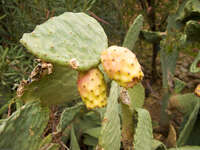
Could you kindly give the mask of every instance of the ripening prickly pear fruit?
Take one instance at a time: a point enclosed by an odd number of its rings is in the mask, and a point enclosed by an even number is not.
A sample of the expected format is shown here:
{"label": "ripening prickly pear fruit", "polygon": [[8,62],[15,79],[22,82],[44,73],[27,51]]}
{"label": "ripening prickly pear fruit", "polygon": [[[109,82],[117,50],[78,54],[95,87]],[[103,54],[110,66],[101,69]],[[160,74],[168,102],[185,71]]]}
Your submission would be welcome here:
{"label": "ripening prickly pear fruit", "polygon": [[195,90],[195,94],[200,97],[200,84],[198,84]]}
{"label": "ripening prickly pear fruit", "polygon": [[77,84],[80,95],[83,101],[86,105],[88,109],[91,109],[98,108],[106,106],[107,102],[106,90],[106,86],[103,75],[99,70],[100,69],[95,68],[93,69],[92,69],[87,72],[80,72],[78,75],[78,80]]}
{"label": "ripening prickly pear fruit", "polygon": [[144,75],[141,69],[141,67],[134,53],[132,52],[128,49],[123,47],[116,46],[112,46],[102,52],[101,57],[101,62],[103,66],[105,72],[107,73],[108,77],[116,81],[121,86],[127,88],[133,87],[136,84],[141,81]]}

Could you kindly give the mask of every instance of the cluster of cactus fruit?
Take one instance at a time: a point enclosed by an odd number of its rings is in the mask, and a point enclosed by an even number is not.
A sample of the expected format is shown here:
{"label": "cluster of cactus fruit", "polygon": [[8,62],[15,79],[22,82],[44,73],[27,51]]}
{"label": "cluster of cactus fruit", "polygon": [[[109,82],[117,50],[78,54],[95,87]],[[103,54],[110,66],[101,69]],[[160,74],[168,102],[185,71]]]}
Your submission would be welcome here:
{"label": "cluster of cactus fruit", "polygon": [[[102,52],[101,55],[101,61],[104,70],[110,79],[114,80],[121,86],[126,88],[130,88],[132,87],[142,80],[143,76],[144,76],[140,65],[134,53],[132,52],[128,49],[123,47],[116,46],[112,46]],[[82,99],[86,105],[88,109],[98,108],[106,106],[107,100],[107,93],[106,86],[103,75],[99,69],[97,68],[92,68],[92,69],[86,72],[87,73],[81,72],[79,73],[78,78],[77,86]]]}

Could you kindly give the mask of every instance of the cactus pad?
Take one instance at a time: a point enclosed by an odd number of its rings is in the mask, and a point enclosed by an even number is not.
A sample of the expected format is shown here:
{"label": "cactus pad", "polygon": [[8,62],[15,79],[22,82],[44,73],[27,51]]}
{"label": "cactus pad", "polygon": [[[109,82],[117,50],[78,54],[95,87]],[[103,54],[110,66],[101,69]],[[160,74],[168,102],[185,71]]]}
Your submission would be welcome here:
{"label": "cactus pad", "polygon": [[44,61],[53,63],[54,64],[59,64],[65,66],[70,66],[75,69],[80,70],[87,70],[93,67],[98,65],[100,60],[100,54],[103,49],[107,48],[107,37],[103,29],[97,21],[93,18],[83,13],[75,13],[67,12],[59,16],[50,19],[44,23],[40,25],[38,25],[32,33],[25,33],[20,41],[29,51]]}
{"label": "cactus pad", "polygon": [[[28,102],[26,101],[31,101],[37,99],[41,101],[43,105],[61,104],[65,102],[71,101],[80,97],[76,86],[77,76],[77,72],[69,67],[66,67],[57,65],[53,65],[53,72],[42,77],[39,77],[39,79],[36,79],[36,77],[32,78],[33,81],[30,83],[18,88],[18,93],[20,93],[20,95],[18,94],[23,101]],[[21,89],[22,93],[20,91]]]}
{"label": "cactus pad", "polygon": [[78,76],[78,81],[77,83],[78,89],[80,93],[81,97],[85,104],[86,104],[87,108],[92,109],[98,107],[104,107],[107,103],[106,89],[106,85],[104,80],[103,75],[98,69],[94,68],[85,73],[81,72],[80,72]]}
{"label": "cactus pad", "polygon": [[0,121],[0,149],[15,150],[38,150],[42,139],[41,137],[47,125],[49,118],[49,109],[45,107],[41,107],[39,101],[35,102],[28,103],[22,107],[14,113],[8,118]]}
{"label": "cactus pad", "polygon": [[141,81],[144,75],[141,69],[141,67],[134,53],[132,53],[129,49],[122,47],[114,46],[112,46],[102,52],[101,56],[101,60],[104,70],[110,78],[116,81],[120,86],[128,88],[132,87],[136,84]]}

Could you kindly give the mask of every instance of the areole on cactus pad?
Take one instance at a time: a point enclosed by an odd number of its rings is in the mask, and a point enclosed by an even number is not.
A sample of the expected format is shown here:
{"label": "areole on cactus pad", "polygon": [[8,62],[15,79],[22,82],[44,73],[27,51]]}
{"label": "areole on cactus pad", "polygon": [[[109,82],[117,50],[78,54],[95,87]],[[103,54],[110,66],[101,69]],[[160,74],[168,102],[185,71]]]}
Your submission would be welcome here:
{"label": "areole on cactus pad", "polygon": [[123,87],[128,88],[132,87],[143,79],[144,74],[143,73],[140,65],[134,53],[132,52],[128,49],[123,47],[116,46],[112,46],[102,52],[101,56],[101,60],[104,70],[110,78],[116,81],[119,85]]}
{"label": "areole on cactus pad", "polygon": [[94,68],[86,72],[79,72],[78,77],[78,79],[77,84],[80,95],[83,101],[86,105],[88,109],[91,109],[98,108],[106,106],[107,102],[106,87],[106,86],[103,75],[97,68]]}

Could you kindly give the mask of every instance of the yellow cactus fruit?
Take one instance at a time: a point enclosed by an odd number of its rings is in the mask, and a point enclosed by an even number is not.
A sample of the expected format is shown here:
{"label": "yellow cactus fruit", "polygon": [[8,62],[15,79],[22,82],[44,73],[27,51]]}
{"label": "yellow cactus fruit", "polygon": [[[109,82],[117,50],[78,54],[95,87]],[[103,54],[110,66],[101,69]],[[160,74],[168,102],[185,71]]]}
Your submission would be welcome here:
{"label": "yellow cactus fruit", "polygon": [[200,97],[200,84],[198,84],[195,90],[195,94]]}
{"label": "yellow cactus fruit", "polygon": [[135,54],[133,52],[126,48],[117,46],[112,46],[102,52],[101,57],[101,62],[103,66],[105,72],[107,73],[108,77],[114,80],[121,86],[126,88],[130,88],[132,87],[143,79],[144,74],[143,73],[140,65],[137,59]]}
{"label": "yellow cactus fruit", "polygon": [[106,106],[107,102],[106,87],[106,86],[103,75],[97,68],[93,68],[87,72],[79,72],[78,76],[77,87],[78,85],[78,90],[83,101],[88,109],[100,108]]}

